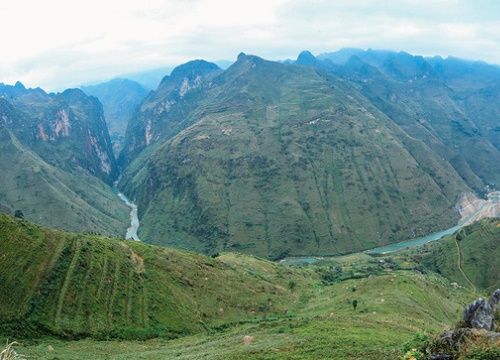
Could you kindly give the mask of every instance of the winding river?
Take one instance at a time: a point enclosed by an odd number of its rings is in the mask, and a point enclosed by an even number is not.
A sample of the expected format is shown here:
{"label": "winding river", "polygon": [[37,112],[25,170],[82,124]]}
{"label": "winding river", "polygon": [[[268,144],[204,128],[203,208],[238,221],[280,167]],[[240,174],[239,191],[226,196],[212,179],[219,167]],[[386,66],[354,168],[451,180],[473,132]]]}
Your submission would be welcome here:
{"label": "winding river", "polygon": [[[488,193],[488,200],[477,199],[477,198],[470,201],[460,211],[462,218],[458,224],[454,227],[419,238],[405,241],[387,246],[365,251],[366,254],[383,254],[396,251],[402,249],[422,245],[428,242],[437,240],[446,235],[452,234],[456,231],[463,227],[481,219],[489,217],[496,217],[500,216],[500,191]],[[299,257],[283,259],[281,262],[289,264],[312,263],[320,259],[319,257]]]}
{"label": "winding river", "polygon": [[130,219],[131,223],[129,228],[127,230],[125,237],[125,239],[132,239],[136,241],[141,241],[137,234],[138,229],[140,225],[138,215],[137,205],[131,201],[122,193],[118,191],[117,186],[117,180],[113,186],[113,190],[122,201],[131,209],[130,214]]}

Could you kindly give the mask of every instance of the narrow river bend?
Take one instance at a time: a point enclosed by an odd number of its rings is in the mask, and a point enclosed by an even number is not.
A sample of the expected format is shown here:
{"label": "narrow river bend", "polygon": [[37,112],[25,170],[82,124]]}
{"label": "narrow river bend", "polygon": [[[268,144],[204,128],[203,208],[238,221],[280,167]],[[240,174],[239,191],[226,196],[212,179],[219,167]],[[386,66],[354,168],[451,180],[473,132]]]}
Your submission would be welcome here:
{"label": "narrow river bend", "polygon": [[137,234],[138,229],[140,225],[138,215],[137,205],[131,201],[122,193],[118,191],[117,186],[117,180],[113,186],[113,190],[122,201],[131,209],[130,214],[130,222],[131,220],[130,226],[127,230],[125,237],[125,239],[132,239],[136,241],[141,241]]}

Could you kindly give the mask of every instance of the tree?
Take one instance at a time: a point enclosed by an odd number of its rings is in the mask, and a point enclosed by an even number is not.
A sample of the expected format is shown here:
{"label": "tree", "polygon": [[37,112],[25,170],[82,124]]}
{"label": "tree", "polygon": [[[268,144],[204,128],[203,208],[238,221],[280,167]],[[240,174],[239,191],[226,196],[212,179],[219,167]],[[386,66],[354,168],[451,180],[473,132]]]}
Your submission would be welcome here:
{"label": "tree", "polygon": [[353,310],[356,310],[358,303],[358,301],[357,300],[353,300],[352,304],[353,306]]}
{"label": "tree", "polygon": [[16,210],[14,214],[15,217],[20,219],[24,219],[24,215],[22,211],[23,210]]}

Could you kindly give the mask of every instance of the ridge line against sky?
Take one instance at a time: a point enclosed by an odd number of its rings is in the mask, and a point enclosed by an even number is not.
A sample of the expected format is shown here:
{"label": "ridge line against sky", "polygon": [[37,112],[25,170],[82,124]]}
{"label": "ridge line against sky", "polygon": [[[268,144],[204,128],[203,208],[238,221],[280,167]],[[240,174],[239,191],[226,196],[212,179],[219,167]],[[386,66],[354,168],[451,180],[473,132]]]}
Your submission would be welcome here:
{"label": "ridge line against sky", "polygon": [[250,1],[206,0],[96,0],[78,1],[56,0],[18,0],[0,3],[0,30],[2,34],[0,65],[0,82],[12,84],[19,80],[28,87],[41,87],[48,91],[59,91],[91,82],[108,80],[123,74],[161,68],[169,69],[193,59],[218,60],[234,60],[239,52],[251,53],[270,60],[295,59],[299,52],[306,49],[317,55],[347,47],[381,49],[404,51],[416,55],[446,57],[450,55],[471,60],[482,60],[492,64],[500,64],[500,2],[493,0],[400,0],[396,1],[348,0],[254,0]]}

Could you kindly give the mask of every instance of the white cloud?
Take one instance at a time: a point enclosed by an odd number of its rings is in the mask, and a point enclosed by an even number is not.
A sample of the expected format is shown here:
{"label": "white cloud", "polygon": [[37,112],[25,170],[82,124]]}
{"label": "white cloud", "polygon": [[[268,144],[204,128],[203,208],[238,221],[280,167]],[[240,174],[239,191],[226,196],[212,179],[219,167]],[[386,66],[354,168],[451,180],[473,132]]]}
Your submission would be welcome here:
{"label": "white cloud", "polygon": [[307,49],[317,54],[349,47],[402,50],[423,55],[446,54],[500,63],[500,26],[496,17],[500,10],[500,2],[484,0],[401,0],[397,1],[347,0],[256,0],[250,1],[206,0],[89,0],[85,1],[49,0],[17,0],[0,4],[0,31],[2,35],[0,65],[0,81],[11,83],[20,80],[29,86],[41,86],[49,90],[58,90],[97,79],[108,79],[123,73],[161,67],[171,67],[195,58],[204,58],[208,60],[233,59],[242,51],[275,60],[295,57],[302,50]]}

